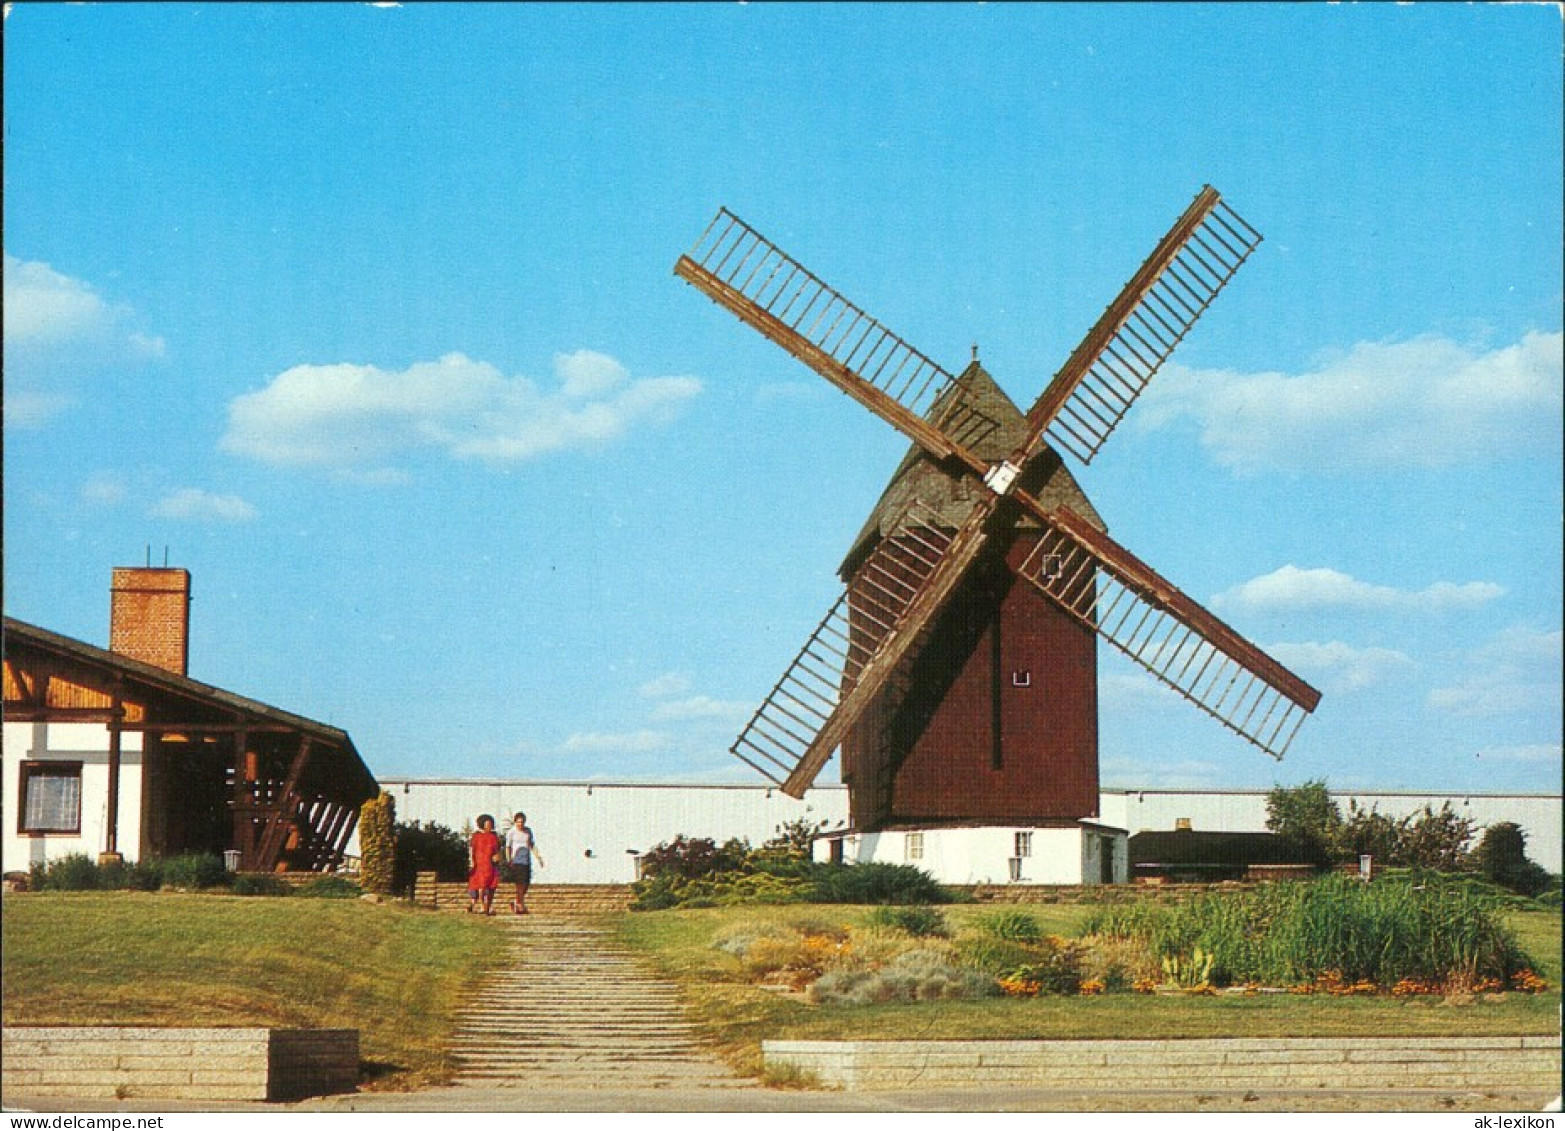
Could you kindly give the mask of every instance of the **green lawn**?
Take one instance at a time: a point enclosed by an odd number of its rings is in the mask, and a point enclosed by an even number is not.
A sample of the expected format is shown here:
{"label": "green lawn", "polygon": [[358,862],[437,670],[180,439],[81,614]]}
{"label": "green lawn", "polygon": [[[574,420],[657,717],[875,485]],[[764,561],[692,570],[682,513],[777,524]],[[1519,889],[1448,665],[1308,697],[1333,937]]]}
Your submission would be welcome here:
{"label": "green lawn", "polygon": [[[647,954],[656,966],[683,985],[696,1019],[737,1067],[758,1072],[762,1039],[960,1039],[1506,1035],[1559,1033],[1561,924],[1559,914],[1543,911],[1510,912],[1506,920],[1555,990],[1541,995],[1505,994],[1450,1003],[1438,998],[1296,996],[1285,994],[1202,997],[1120,994],[1086,997],[997,998],[854,1007],[813,1005],[799,995],[782,994],[747,983],[735,957],[713,947],[713,939],[747,921],[831,924],[864,923],[870,908],[749,906],[627,914],[609,922],[621,941]],[[1052,905],[1029,908],[1046,932],[1071,935],[1092,907]],[[955,906],[941,909],[954,928],[978,916],[995,915],[995,907]]]}
{"label": "green lawn", "polygon": [[401,905],[299,898],[250,898],[193,894],[106,892],[6,895],[1,918],[3,1024],[99,1024],[358,1028],[365,1085],[407,1089],[450,1079],[451,1067],[445,1048],[458,1004],[485,966],[503,958],[502,937],[490,921],[418,911]]}

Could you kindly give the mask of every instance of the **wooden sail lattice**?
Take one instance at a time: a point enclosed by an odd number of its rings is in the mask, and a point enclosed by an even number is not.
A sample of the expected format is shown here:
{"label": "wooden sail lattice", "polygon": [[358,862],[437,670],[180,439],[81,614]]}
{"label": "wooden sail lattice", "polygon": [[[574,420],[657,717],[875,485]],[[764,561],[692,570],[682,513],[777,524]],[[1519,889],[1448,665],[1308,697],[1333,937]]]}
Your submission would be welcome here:
{"label": "wooden sail lattice", "polygon": [[832,716],[842,696],[854,687],[861,673],[892,633],[950,546],[951,534],[941,525],[934,509],[915,499],[899,514],[855,578],[854,586],[839,597],[730,748],[732,754],[778,785],[784,785]]}
{"label": "wooden sail lattice", "polygon": [[1061,451],[1089,464],[1165,361],[1260,243],[1263,237],[1205,185],[1065,362],[1026,415],[1026,431],[1007,458],[999,462],[989,449],[999,428],[962,383],[723,208],[674,272],[905,434],[952,476],[979,479],[987,493],[959,529],[945,532],[927,516],[908,525],[897,519],[736,741],[731,752],[796,797],[803,794],[835,748],[885,688],[901,688],[907,659],[982,551],[1004,497],[1039,521],[1044,535],[1018,572],[1075,618],[1224,726],[1280,759],[1320,693],[1197,604],[1067,506],[1045,508],[1031,493],[1040,461]]}
{"label": "wooden sail lattice", "polygon": [[[835,363],[921,418],[952,388],[954,376],[855,305],[724,207],[718,212],[679,269],[697,285],[714,281],[774,322]],[[778,338],[790,352],[799,353],[795,343]]]}
{"label": "wooden sail lattice", "polygon": [[1173,590],[1167,591],[1089,548],[1081,533],[1073,533],[1063,525],[1048,524],[1018,572],[1064,610],[1203,712],[1277,759],[1281,759],[1302,722],[1319,701],[1319,693],[1245,642],[1232,636],[1225,626]]}
{"label": "wooden sail lattice", "polygon": [[1145,387],[1219,293],[1261,241],[1262,236],[1213,193],[1182,242],[1172,247],[1166,260],[1151,264],[1151,277],[1135,283],[1134,304],[1126,313],[1109,308],[1109,323],[1084,343],[1095,351],[1067,399],[1055,413],[1044,434],[1053,446],[1089,464]]}

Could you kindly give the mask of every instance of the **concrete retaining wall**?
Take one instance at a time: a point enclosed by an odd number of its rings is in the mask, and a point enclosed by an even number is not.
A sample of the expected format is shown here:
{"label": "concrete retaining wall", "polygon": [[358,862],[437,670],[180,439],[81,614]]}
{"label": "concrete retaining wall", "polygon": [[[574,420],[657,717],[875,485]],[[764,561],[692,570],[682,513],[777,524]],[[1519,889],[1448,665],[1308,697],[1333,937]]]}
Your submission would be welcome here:
{"label": "concrete retaining wall", "polygon": [[1018,1041],[764,1041],[762,1054],[767,1068],[791,1066],[813,1074],[823,1086],[866,1090],[916,1087],[1019,1086],[1080,1090],[1165,1091],[1171,1087],[1264,1088],[1269,1090],[1330,1089],[1558,1089],[1561,1069],[1561,1040],[1557,1036],[1481,1038],[1252,1039]]}
{"label": "concrete retaining wall", "polygon": [[7,1027],[0,1034],[0,1088],[6,1096],[62,1096],[80,1098],[222,1100],[287,1100],[356,1090],[359,1064],[358,1030],[280,1030],[260,1028]]}

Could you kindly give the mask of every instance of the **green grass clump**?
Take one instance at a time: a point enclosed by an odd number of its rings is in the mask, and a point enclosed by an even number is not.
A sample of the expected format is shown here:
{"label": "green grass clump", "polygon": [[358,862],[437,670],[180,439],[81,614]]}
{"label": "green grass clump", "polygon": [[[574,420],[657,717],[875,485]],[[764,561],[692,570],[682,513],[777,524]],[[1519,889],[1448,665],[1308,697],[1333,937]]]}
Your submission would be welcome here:
{"label": "green grass clump", "polygon": [[950,929],[945,917],[937,908],[921,905],[907,906],[878,906],[868,919],[869,926],[903,932],[917,938],[934,937],[949,937]]}
{"label": "green grass clump", "polygon": [[364,893],[360,885],[343,877],[328,875],[322,875],[309,880],[299,886],[293,894],[303,898],[332,899],[356,899]]}
{"label": "green grass clump", "polygon": [[293,888],[285,881],[273,875],[259,874],[240,874],[233,877],[231,890],[234,895],[243,896],[262,896],[275,897],[288,896],[293,893]]}
{"label": "green grass clump", "polygon": [[505,956],[493,920],[431,914],[395,904],[287,899],[238,899],[223,895],[117,892],[45,893],[7,894],[0,922],[5,959],[0,984],[0,1024],[16,1025],[266,1026],[284,1028],[357,1028],[361,1035],[361,1081],[378,1087],[402,1088],[447,1082],[455,1069],[447,1052],[458,1009],[486,969]]}
{"label": "green grass clump", "polygon": [[1144,940],[1158,958],[1188,962],[1197,949],[1210,958],[1214,984],[1247,983],[1288,986],[1333,974],[1347,980],[1389,986],[1404,980],[1456,985],[1506,979],[1532,963],[1502,919],[1503,904],[1471,884],[1429,873],[1381,879],[1369,885],[1350,877],[1334,876],[1310,883],[1278,883],[1239,893],[1213,893],[1181,905],[1103,909],[1083,926],[1088,934]]}
{"label": "green grass clump", "polygon": [[1044,938],[1045,932],[1037,919],[1026,911],[1015,909],[1008,909],[997,913],[981,917],[976,924],[980,931],[996,939],[1025,943],[1038,943]]}

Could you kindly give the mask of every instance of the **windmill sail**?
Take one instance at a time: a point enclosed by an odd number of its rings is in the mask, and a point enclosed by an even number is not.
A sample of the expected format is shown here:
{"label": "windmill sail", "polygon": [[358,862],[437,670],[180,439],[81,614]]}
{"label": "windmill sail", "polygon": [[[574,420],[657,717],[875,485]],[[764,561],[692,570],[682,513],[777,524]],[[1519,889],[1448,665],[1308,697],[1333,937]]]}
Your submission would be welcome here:
{"label": "windmill sail", "polygon": [[840,294],[729,211],[722,208],[689,254],[676,261],[675,272],[940,458],[960,452],[937,419],[936,405],[948,403],[957,378]]}
{"label": "windmill sail", "polygon": [[1088,464],[1160,367],[1263,238],[1207,185],[1171,229],[1066,362],[1029,413],[1030,435],[1022,450],[1022,460],[1034,454],[1042,440]]}
{"label": "windmill sail", "polygon": [[1038,514],[1046,530],[1018,572],[1072,616],[1190,702],[1272,756],[1280,760],[1306,715],[1317,706],[1321,694],[1193,601],[1118,544],[1065,509]]}
{"label": "windmill sail", "polygon": [[1171,228],[1032,406],[1009,457],[996,462],[976,456],[1002,430],[969,387],[838,293],[725,208],[720,211],[675,272],[914,440],[948,475],[981,479],[985,486],[965,518],[903,517],[879,543],[735,742],[732,752],[795,797],[803,793],[876,696],[896,683],[902,665],[990,539],[1013,519],[1006,496],[1042,523],[1042,538],[1018,572],[1059,606],[1222,724],[1279,759],[1320,694],[1202,608],[1071,509],[1052,500],[1047,508],[1030,493],[1053,479],[1059,450],[1089,463],[1191,327],[1261,242],[1261,236],[1206,185]]}
{"label": "windmill sail", "polygon": [[[949,589],[983,541],[977,532],[981,517],[954,533],[940,523],[934,510],[915,500],[898,520],[896,534],[883,540],[855,577],[853,586],[836,601],[735,742],[730,752],[797,797],[805,791],[866,706],[896,674],[899,663]],[[954,545],[973,548],[953,555]],[[987,502],[978,509],[987,516]]]}

